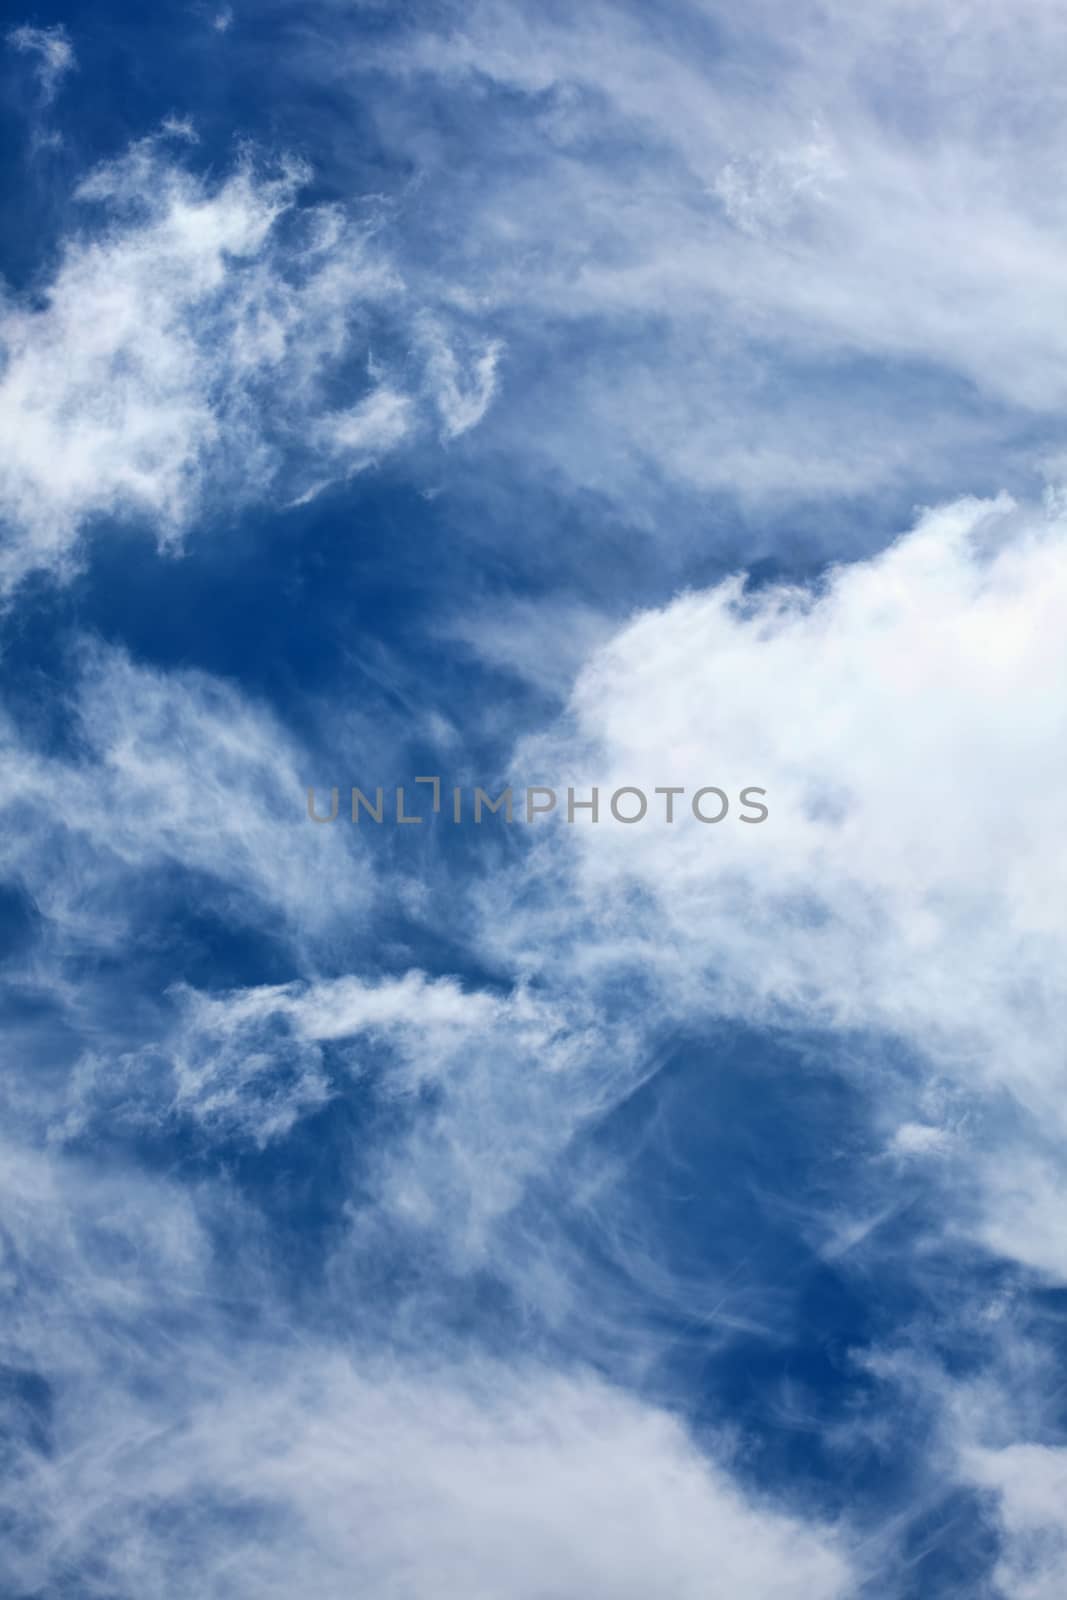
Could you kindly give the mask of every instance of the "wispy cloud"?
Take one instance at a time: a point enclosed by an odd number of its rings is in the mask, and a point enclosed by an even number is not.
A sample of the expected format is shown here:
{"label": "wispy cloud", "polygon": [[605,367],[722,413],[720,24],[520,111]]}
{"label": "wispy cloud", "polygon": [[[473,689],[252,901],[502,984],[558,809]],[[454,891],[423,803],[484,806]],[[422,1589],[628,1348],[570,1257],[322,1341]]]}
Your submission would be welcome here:
{"label": "wispy cloud", "polygon": [[81,655],[70,706],[76,747],[68,756],[43,750],[10,720],[4,730],[8,761],[0,799],[7,820],[6,869],[24,883],[40,911],[60,934],[106,947],[123,944],[144,875],[169,863],[214,881],[230,915],[265,907],[297,936],[365,904],[371,880],[344,834],[301,827],[305,754],[275,718],[225,683],[197,671],[169,674],[137,666],[122,652],[89,645]]}
{"label": "wispy cloud", "polygon": [[[690,494],[730,494],[749,507],[892,488],[903,471],[941,494],[1003,486],[985,476],[992,446],[1019,488],[1058,435],[1065,353],[1053,333],[1065,217],[1055,202],[1063,42],[1047,6],[1030,4],[1017,31],[980,5],[960,28],[953,7],[933,7],[920,45],[903,4],[863,12],[836,7],[670,7],[654,20],[628,4],[591,5],[572,15],[489,1],[448,9],[329,60],[309,42],[308,71],[352,80],[420,170],[420,226],[410,228],[408,269],[447,283],[458,304],[494,308],[523,399],[499,424],[519,459],[601,494],[637,522]],[[401,102],[378,103],[368,73],[390,72]],[[429,96],[447,129],[428,143],[420,114]],[[461,180],[466,140],[478,140],[479,184]],[[864,381],[868,363],[879,364],[879,382]],[[552,340],[550,379],[542,356]]]}
{"label": "wispy cloud", "polygon": [[7,38],[9,46],[20,52],[36,57],[36,71],[43,101],[47,104],[53,99],[64,76],[75,69],[77,64],[74,49],[66,29],[63,25],[41,28],[25,24],[8,31]]}
{"label": "wispy cloud", "polygon": [[[140,86],[109,122],[98,82],[71,192],[43,189],[42,237],[13,252],[0,314],[0,647],[27,675],[0,707],[0,1005],[9,1039],[0,1070],[0,1422],[0,1589],[128,1600],[172,1596],[653,1596],[1058,1595],[1064,1583],[1062,1369],[1055,1291],[1067,1280],[1063,1087],[1067,534],[1061,477],[1064,35],[1053,6],[911,5],[533,5],[521,0],[414,8],[276,2],[248,29],[220,3],[128,36]],[[313,827],[304,810],[308,783],[410,781],[447,763],[458,781],[601,791],[601,819],[509,826]],[[24,25],[8,35],[13,73],[47,106],[76,63],[64,29]],[[698,822],[686,802],[703,785],[765,789],[766,825]],[[120,521],[188,563],[107,564]],[[623,785],[647,791],[648,821],[612,822],[606,796]],[[129,143],[131,121],[154,95],[151,135]],[[687,791],[668,824],[660,786]]]}
{"label": "wispy cloud", "polygon": [[[16,533],[5,547],[0,579],[8,590],[28,571],[42,567],[66,576],[77,562],[85,528],[110,516],[146,523],[163,546],[176,546],[205,505],[269,498],[304,499],[315,485],[365,469],[409,439],[421,425],[417,397],[377,363],[370,378],[354,364],[365,350],[369,319],[394,330],[422,316],[372,232],[335,206],[299,207],[299,190],[310,174],[297,162],[259,171],[250,157],[220,181],[203,180],[171,161],[158,141],[146,140],[84,179],[77,192],[81,202],[101,209],[101,222],[84,237],[68,241],[40,309],[9,300],[0,315],[0,343],[6,362],[0,384],[0,419],[12,442],[0,470],[0,507]],[[470,391],[457,388],[455,360],[442,336],[426,347],[430,403],[441,408],[448,437],[475,425],[491,399],[493,355],[483,357]],[[350,405],[338,409],[333,398],[339,383],[355,395]],[[166,131],[186,135],[192,126],[171,119]]]}

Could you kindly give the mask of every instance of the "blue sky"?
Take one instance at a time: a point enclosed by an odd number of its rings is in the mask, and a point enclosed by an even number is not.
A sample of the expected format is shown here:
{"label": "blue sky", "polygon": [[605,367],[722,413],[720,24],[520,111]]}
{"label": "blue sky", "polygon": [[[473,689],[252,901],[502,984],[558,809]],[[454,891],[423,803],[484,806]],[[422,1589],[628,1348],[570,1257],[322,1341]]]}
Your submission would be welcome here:
{"label": "blue sky", "polygon": [[[348,1600],[883,1600],[1058,1600],[1067,1586],[1065,1016],[1067,511],[1064,150],[1067,35],[1054,4],[588,4],[211,3],[10,11],[0,54],[0,743],[0,1002],[4,1025],[0,1151],[0,1592],[11,1600]],[[472,817],[475,787],[513,791],[515,816]],[[351,786],[384,793],[384,821],[349,821]],[[610,798],[636,788],[651,801],[640,822],[618,822]],[[693,815],[699,789],[727,797],[721,823]],[[525,820],[532,785],[559,797],[552,813]],[[745,821],[745,788],[762,792],[766,821]]]}

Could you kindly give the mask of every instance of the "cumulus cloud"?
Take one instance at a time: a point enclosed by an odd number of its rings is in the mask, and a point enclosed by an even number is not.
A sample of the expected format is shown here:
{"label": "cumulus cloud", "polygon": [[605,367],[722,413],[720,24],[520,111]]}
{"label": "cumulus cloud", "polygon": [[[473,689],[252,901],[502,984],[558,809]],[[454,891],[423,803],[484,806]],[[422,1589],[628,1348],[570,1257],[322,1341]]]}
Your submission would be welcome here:
{"label": "cumulus cloud", "polygon": [[[556,733],[521,744],[514,764],[524,780],[602,793],[605,818],[558,825],[526,871],[538,890],[526,919],[513,920],[513,949],[537,971],[565,962],[587,974],[638,967],[654,974],[676,1010],[896,1037],[977,1092],[1008,1089],[1024,1116],[1062,1130],[1061,1047],[1067,1015],[1062,979],[1067,953],[1060,907],[1067,893],[1067,782],[1060,753],[1061,699],[1054,687],[1067,679],[1060,613],[1067,597],[1067,528],[1056,505],[1024,511],[1004,502],[960,502],[924,515],[914,530],[870,561],[835,567],[817,587],[747,589],[736,579],[639,616],[589,659]],[[735,803],[721,824],[703,825],[683,800],[671,825],[656,785],[683,785],[689,796],[705,784],[719,786]],[[622,827],[606,814],[607,797],[622,784],[641,787],[653,802],[643,823]],[[770,817],[757,827],[741,823],[735,798],[747,784],[765,788]]]}

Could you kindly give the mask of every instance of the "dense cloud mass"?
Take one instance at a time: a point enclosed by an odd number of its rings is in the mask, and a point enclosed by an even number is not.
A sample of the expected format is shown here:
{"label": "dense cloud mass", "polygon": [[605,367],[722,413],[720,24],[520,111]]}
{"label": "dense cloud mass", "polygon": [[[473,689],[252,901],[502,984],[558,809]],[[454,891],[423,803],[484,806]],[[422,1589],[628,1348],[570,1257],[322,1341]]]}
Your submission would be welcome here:
{"label": "dense cloud mass", "polygon": [[1064,1374],[1067,968],[1067,506],[1063,486],[1064,28],[1053,4],[750,5],[302,4],[130,13],[112,4],[16,18],[4,37],[0,316],[0,997],[6,1041],[0,1074],[0,1589],[13,1600],[245,1600],[297,1594],[378,1599],[1055,1600],[1067,1577]]}

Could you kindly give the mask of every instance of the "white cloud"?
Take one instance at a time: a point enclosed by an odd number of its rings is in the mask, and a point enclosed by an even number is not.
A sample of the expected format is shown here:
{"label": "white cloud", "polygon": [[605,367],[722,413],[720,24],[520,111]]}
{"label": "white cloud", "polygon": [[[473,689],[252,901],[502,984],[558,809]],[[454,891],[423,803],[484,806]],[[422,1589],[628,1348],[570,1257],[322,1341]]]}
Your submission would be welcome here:
{"label": "white cloud", "polygon": [[822,139],[816,125],[810,141],[764,155],[758,154],[728,161],[716,176],[711,190],[722,202],[732,222],[745,233],[760,234],[773,228],[789,226],[803,205],[826,198],[826,187],[844,175],[842,165],[832,148]]}
{"label": "white cloud", "polygon": [[913,1122],[908,1122],[900,1125],[895,1131],[888,1148],[891,1154],[907,1158],[937,1155],[946,1150],[952,1141],[949,1130],[933,1125]]}
{"label": "white cloud", "polygon": [[[450,437],[476,424],[492,397],[494,352],[481,356],[468,386],[460,382],[449,348],[439,340],[426,349],[429,376],[409,395],[380,362],[350,381],[357,398],[338,408],[337,379],[366,342],[371,316],[383,337],[419,313],[367,226],[356,224],[338,206],[298,206],[307,169],[292,161],[264,174],[248,159],[216,183],[201,179],[166,159],[158,141],[147,140],[91,174],[77,190],[80,201],[103,208],[97,230],[67,240],[40,307],[0,301],[0,425],[8,442],[0,468],[0,516],[11,526],[0,563],[0,587],[8,589],[38,566],[67,575],[78,560],[82,532],[94,519],[119,516],[147,521],[162,545],[176,545],[211,501],[280,497],[302,503],[331,479],[360,471],[413,437],[420,427],[417,392],[427,384]],[[169,118],[164,131],[188,139],[192,125]]]}
{"label": "white cloud", "polygon": [[985,1213],[979,1235],[992,1251],[1012,1258],[1056,1282],[1067,1283],[1067,1239],[1063,1222],[1067,1211],[1067,1168],[1059,1135],[1060,1119],[1052,1120],[1047,1113],[1028,1131],[1030,1139],[1009,1135],[980,1161],[980,1172],[986,1198]]}
{"label": "white cloud", "polygon": [[443,438],[447,441],[466,433],[482,420],[496,392],[498,363],[503,349],[502,341],[492,339],[470,354],[466,371],[439,322],[429,315],[423,315],[418,321],[418,337],[426,355],[427,380],[440,417]]}
{"label": "white cloud", "polygon": [[371,877],[342,830],[310,827],[306,820],[307,758],[276,719],[221,681],[195,671],[166,673],[139,666],[119,651],[87,646],[80,659],[72,699],[77,745],[73,754],[45,754],[10,724],[3,730],[6,762],[0,797],[6,832],[3,859],[8,872],[24,883],[58,938],[121,948],[142,875],[172,864],[206,876],[208,891],[236,919],[269,911],[294,939],[367,908]]}
{"label": "white cloud", "polygon": [[410,432],[412,405],[407,397],[383,386],[354,407],[344,412],[334,413],[323,421],[322,430],[337,451],[349,459],[356,471],[399,444]]}
{"label": "white cloud", "polygon": [[[1067,1015],[1062,979],[1067,953],[1061,907],[1067,900],[1067,772],[1060,751],[1067,647],[1059,619],[1067,600],[1067,526],[1056,508],[1023,512],[1006,503],[962,502],[924,515],[916,529],[873,560],[835,568],[817,588],[746,591],[734,580],[639,616],[589,659],[556,731],[520,745],[513,764],[516,783],[547,783],[584,797],[598,784],[605,818],[547,825],[532,865],[522,867],[524,916],[508,918],[494,900],[494,936],[533,971],[609,976],[635,965],[654,976],[670,1011],[894,1035],[974,1093],[1009,1089],[1022,1117],[1062,1131],[1061,1053]],[[701,826],[682,800],[673,826],[654,787],[718,785],[734,800],[732,813],[719,825]],[[638,785],[652,801],[644,823],[622,827],[607,814],[607,797],[621,785]],[[747,784],[766,788],[770,819],[757,827],[740,822],[736,797]]]}
{"label": "white cloud", "polygon": [[346,318],[361,300],[380,298],[393,288],[389,270],[369,258],[362,240],[349,236],[338,254],[324,257],[314,233],[288,257],[271,241],[279,219],[294,203],[304,172],[292,166],[271,177],[259,177],[246,165],[212,190],[166,162],[151,143],[137,146],[124,160],[98,170],[80,187],[80,198],[108,206],[112,226],[87,242],[69,242],[41,310],[7,305],[0,329],[6,364],[0,386],[0,416],[9,445],[0,473],[0,509],[16,533],[5,551],[3,578],[8,587],[35,565],[69,570],[82,526],[96,515],[140,515],[149,518],[164,543],[181,538],[213,473],[239,494],[259,492],[278,470],[279,455],[258,412],[266,383],[285,387],[278,427],[297,422],[303,407],[313,407],[316,372],[343,349]]}
{"label": "white cloud", "polygon": [[1067,1452],[1048,1400],[1059,1382],[1055,1349],[1033,1341],[1032,1308],[1008,1291],[969,1306],[978,1319],[955,1326],[960,1348],[975,1351],[974,1335],[981,1331],[982,1364],[965,1360],[948,1372],[939,1360],[938,1322],[921,1319],[911,1330],[907,1343],[894,1349],[857,1355],[860,1365],[890,1387],[885,1399],[926,1418],[925,1455],[929,1473],[926,1505],[918,1493],[908,1509],[910,1518],[922,1518],[930,1505],[945,1505],[947,1493],[978,1492],[972,1523],[984,1543],[996,1540],[987,1582],[989,1593],[1007,1600],[1058,1600],[1067,1579],[1067,1540],[1063,1512],[1067,1499]]}
{"label": "white cloud", "polygon": [[[587,1372],[455,1356],[446,1341],[432,1357],[398,1347],[385,1353],[290,1336],[260,1271],[254,1234],[229,1268],[213,1257],[202,1212],[217,1223],[227,1204],[222,1193],[184,1194],[164,1178],[108,1177],[81,1163],[5,1151],[0,1167],[5,1219],[0,1278],[6,1313],[2,1351],[8,1374],[37,1370],[47,1381],[48,1402],[36,1431],[15,1413],[0,1493],[8,1534],[0,1560],[1,1579],[11,1593],[47,1589],[76,1571],[83,1592],[158,1600],[180,1588],[250,1600],[307,1590],[323,1600],[352,1595],[530,1600],[549,1592],[619,1599],[665,1591],[695,1600],[722,1583],[740,1600],[838,1600],[852,1577],[843,1535],[741,1493],[726,1468],[699,1452],[676,1419]],[[233,1314],[253,1307],[259,1335],[233,1343]]]}
{"label": "white cloud", "polygon": [[[909,5],[703,7],[657,10],[593,3],[567,13],[479,0],[376,44],[353,40],[347,61],[353,74],[386,66],[411,102],[380,107],[381,124],[419,166],[434,246],[412,266],[468,308],[493,308],[530,376],[495,431],[529,462],[606,496],[637,522],[654,519],[663,491],[731,493],[754,505],[897,486],[904,471],[948,493],[982,482],[994,446],[1018,483],[1039,467],[1066,397],[1067,346],[1059,313],[1059,265],[1067,236],[1067,212],[1057,197],[1064,150],[1061,86],[1067,57],[1054,6],[1027,0],[1016,23],[985,2],[968,7],[965,27],[952,3],[927,6],[920,31]],[[479,184],[455,181],[451,140],[427,140],[421,111],[428,91],[463,111],[455,120],[479,148]],[[487,82],[522,100],[502,141]]]}
{"label": "white cloud", "polygon": [[[12,1593],[46,1589],[76,1571],[86,1593],[159,1600],[181,1586],[238,1600],[293,1594],[533,1600],[546,1592],[604,1597],[704,1596],[718,1584],[740,1600],[842,1600],[852,1587],[849,1533],[741,1489],[728,1452],[715,1440],[698,1449],[682,1424],[665,1410],[574,1364],[492,1359],[427,1318],[385,1318],[365,1280],[349,1283],[337,1305],[345,1333],[327,1339],[279,1296],[262,1227],[225,1184],[100,1169],[90,1156],[0,1149],[0,1353],[8,1378],[37,1374],[29,1401],[13,1408],[0,1503],[9,1532],[0,1559],[0,1580]],[[205,1072],[196,1091],[224,1082],[230,1067],[246,1073],[257,1027],[284,1012],[294,1039],[391,1035],[400,1045],[397,1070],[414,1080],[466,1070],[463,1046],[479,1048],[496,1017],[497,1038],[545,1032],[533,1006],[411,976],[395,984],[354,981],[259,990],[217,1000],[189,996],[187,1040],[199,1039]]]}
{"label": "white cloud", "polygon": [[160,126],[163,134],[190,144],[195,144],[200,140],[193,119],[189,117],[181,117],[171,114],[164,118]]}
{"label": "white cloud", "polygon": [[52,1139],[68,1139],[102,1115],[114,1123],[117,1105],[130,1125],[173,1116],[193,1118],[209,1131],[238,1137],[261,1147],[286,1135],[299,1118],[319,1108],[333,1091],[324,1068],[323,1045],[343,1045],[343,1074],[363,1082],[375,1101],[414,1113],[366,1155],[376,1208],[356,1221],[357,1249],[370,1234],[393,1227],[428,1236],[461,1271],[482,1266],[492,1256],[495,1269],[507,1276],[508,1264],[494,1231],[518,1205],[530,1183],[551,1171],[575,1135],[626,1096],[649,1070],[639,1060],[632,1031],[572,1002],[535,996],[521,988],[497,996],[411,970],[401,977],[370,981],[351,976],[253,988],[212,995],[181,988],[172,1025],[146,1050],[125,1053],[111,1064],[94,1055],[82,1063],[50,1132]]}
{"label": "white cloud", "polygon": [[1017,1443],[998,1449],[973,1448],[965,1454],[965,1464],[973,1481],[996,1492],[1002,1547],[994,1577],[1000,1593],[1010,1600],[1058,1600],[1067,1586],[1067,1529],[1064,1522],[1064,1508],[1067,1504],[1067,1449],[1032,1443]]}
{"label": "white cloud", "polygon": [[[1008,121],[993,155],[983,137],[1034,71],[1053,89],[1065,53],[1053,10],[1039,0],[1025,7],[1027,27],[1013,29],[993,7],[978,5],[969,30],[958,30],[951,5],[931,7],[919,53],[907,4],[893,4],[878,11],[768,4],[718,22],[719,48],[689,49],[685,30],[648,26],[638,14],[593,5],[565,20],[484,0],[463,12],[461,25],[386,48],[385,58],[396,73],[424,72],[454,80],[478,73],[532,95],[572,86],[596,95],[603,109],[587,111],[590,126],[621,135],[627,122],[638,125],[666,190],[644,189],[640,205],[619,205],[613,227],[604,200],[622,201],[634,177],[626,163],[575,162],[549,144],[531,179],[495,190],[491,220],[500,247],[487,289],[553,298],[561,311],[588,312],[596,303],[688,317],[723,296],[746,327],[769,312],[776,334],[800,342],[940,357],[983,383],[1032,403],[1056,405],[1064,392],[1060,351],[1041,343],[1052,321],[1053,263],[1067,218],[1048,202],[1046,184],[1060,157],[1044,118]],[[511,244],[526,250],[546,211],[527,208],[534,188],[556,186],[557,238],[533,274],[510,275]],[[914,66],[912,116],[888,110],[897,75],[905,62]],[[705,202],[709,190],[721,199],[740,234],[722,230]],[[757,56],[761,74],[730,71],[743,51]],[[587,250],[591,227],[606,229],[599,251]]]}
{"label": "white cloud", "polygon": [[613,633],[611,621],[591,606],[578,602],[541,597],[537,599],[494,597],[492,604],[470,613],[448,618],[438,625],[446,639],[461,643],[495,670],[513,675],[555,698],[565,699],[583,662]]}
{"label": "white cloud", "polygon": [[[52,1460],[22,1461],[27,1484],[17,1501],[45,1531],[33,1556],[12,1545],[6,1561],[9,1579],[27,1588],[48,1583],[59,1565],[93,1566],[111,1594],[151,1599],[173,1592],[174,1582],[235,1598],[284,1596],[302,1587],[325,1600],[358,1592],[410,1600],[432,1593],[442,1600],[531,1600],[548,1592],[623,1600],[660,1592],[694,1600],[720,1585],[736,1600],[839,1600],[850,1586],[850,1566],[835,1535],[744,1499],[723,1472],[698,1454],[677,1422],[585,1374],[512,1373],[487,1363],[456,1371],[356,1364],[312,1347],[282,1367],[263,1352],[241,1371],[192,1346],[189,1397],[164,1428],[150,1403],[116,1388],[63,1418]],[[196,1532],[186,1521],[196,1506]]]}
{"label": "white cloud", "polygon": [[7,35],[8,45],[17,50],[37,57],[36,71],[45,103],[52,101],[63,77],[77,67],[75,53],[66,29],[61,25],[44,28],[23,25],[11,30]]}
{"label": "white cloud", "polygon": [[[558,694],[590,649],[563,720],[516,755],[521,782],[766,787],[768,824],[545,827],[529,860],[485,889],[484,940],[496,966],[534,979],[497,993],[441,979],[315,976],[322,935],[372,899],[353,830],[311,827],[303,816],[306,753],[261,707],[203,673],[150,671],[109,650],[86,653],[73,692],[73,748],[57,753],[10,727],[0,796],[7,860],[52,929],[63,996],[91,1044],[61,1094],[35,1083],[17,1113],[62,1146],[114,1110],[112,1133],[172,1115],[262,1150],[324,1105],[345,1072],[395,1116],[354,1184],[317,1311],[345,1313],[332,1347],[271,1295],[253,1229],[225,1270],[213,1262],[197,1206],[223,1227],[237,1202],[130,1175],[109,1181],[64,1153],[3,1152],[7,1197],[0,1288],[23,1292],[3,1357],[46,1372],[56,1399],[48,1452],[17,1446],[26,1487],[3,1481],[15,1527],[5,1580],[20,1593],[78,1579],[109,1595],[374,1596],[704,1595],[826,1599],[854,1591],[844,1537],[750,1500],[670,1415],[587,1374],[455,1358],[434,1322],[435,1366],[400,1347],[434,1297],[488,1269],[544,1327],[566,1274],[594,1300],[546,1218],[518,1215],[536,1185],[589,1178],[559,1158],[655,1068],[644,1052],[663,1019],[721,1017],[901,1038],[970,1105],[989,1090],[1015,1109],[989,1136],[927,1102],[884,1115],[890,1157],[940,1166],[982,1195],[979,1219],[949,1204],[941,1221],[1037,1271],[1064,1277],[1061,1095],[1067,790],[1062,753],[1067,522],[1006,503],[945,506],[878,558],[832,571],[816,590],[720,585],[636,618],[613,638],[585,607],[519,608],[466,627],[481,655]],[[211,499],[277,492],[298,502],[417,438],[428,412],[446,443],[478,424],[495,398],[501,347],[460,320],[489,308],[574,347],[574,388],[548,395],[551,426],[515,431],[578,480],[624,497],[647,466],[695,489],[855,491],[942,453],[944,425],[893,413],[856,422],[847,384],[768,412],[774,362],[925,361],[1022,414],[1058,408],[1066,381],[1057,305],[1065,217],[1052,184],[1059,152],[1040,104],[1026,127],[1014,119],[1019,60],[991,8],[977,6],[962,44],[941,9],[932,23],[947,70],[916,87],[917,128],[888,127],[878,105],[908,43],[904,10],[781,9],[757,4],[751,15],[782,32],[766,95],[619,11],[584,8],[562,25],[523,7],[469,7],[463,33],[419,40],[406,63],[463,84],[474,71],[538,97],[529,163],[520,160],[448,217],[465,270],[416,264],[414,291],[337,207],[298,208],[299,167],[201,182],[144,144],[82,185],[106,225],[67,245],[42,307],[4,305],[0,422],[15,442],[0,469],[0,509],[14,530],[5,584],[38,565],[69,572],[94,517],[142,517],[175,546]],[[151,1048],[113,1050],[62,961],[67,950],[122,953],[137,900],[170,870],[200,875],[205,906],[289,936],[303,980],[224,992],[177,991]],[[998,1439],[959,1457],[956,1474],[997,1494],[1004,1593],[1046,1600],[1064,1584],[1062,1450]],[[862,1257],[905,1204],[836,1203],[817,1222],[823,1260]],[[383,1345],[363,1268],[396,1262],[433,1280]],[[371,317],[400,324],[417,371],[363,354]],[[997,163],[967,108],[1003,65]],[[603,134],[637,130],[648,160],[596,165]],[[1054,84],[1061,62],[1044,10],[1027,6]],[[644,1242],[607,1239],[619,1264],[638,1263]],[[360,379],[342,400],[332,383],[350,357]],[[593,320],[610,328],[608,346],[581,337]],[[673,1268],[655,1263],[664,1304]]]}

